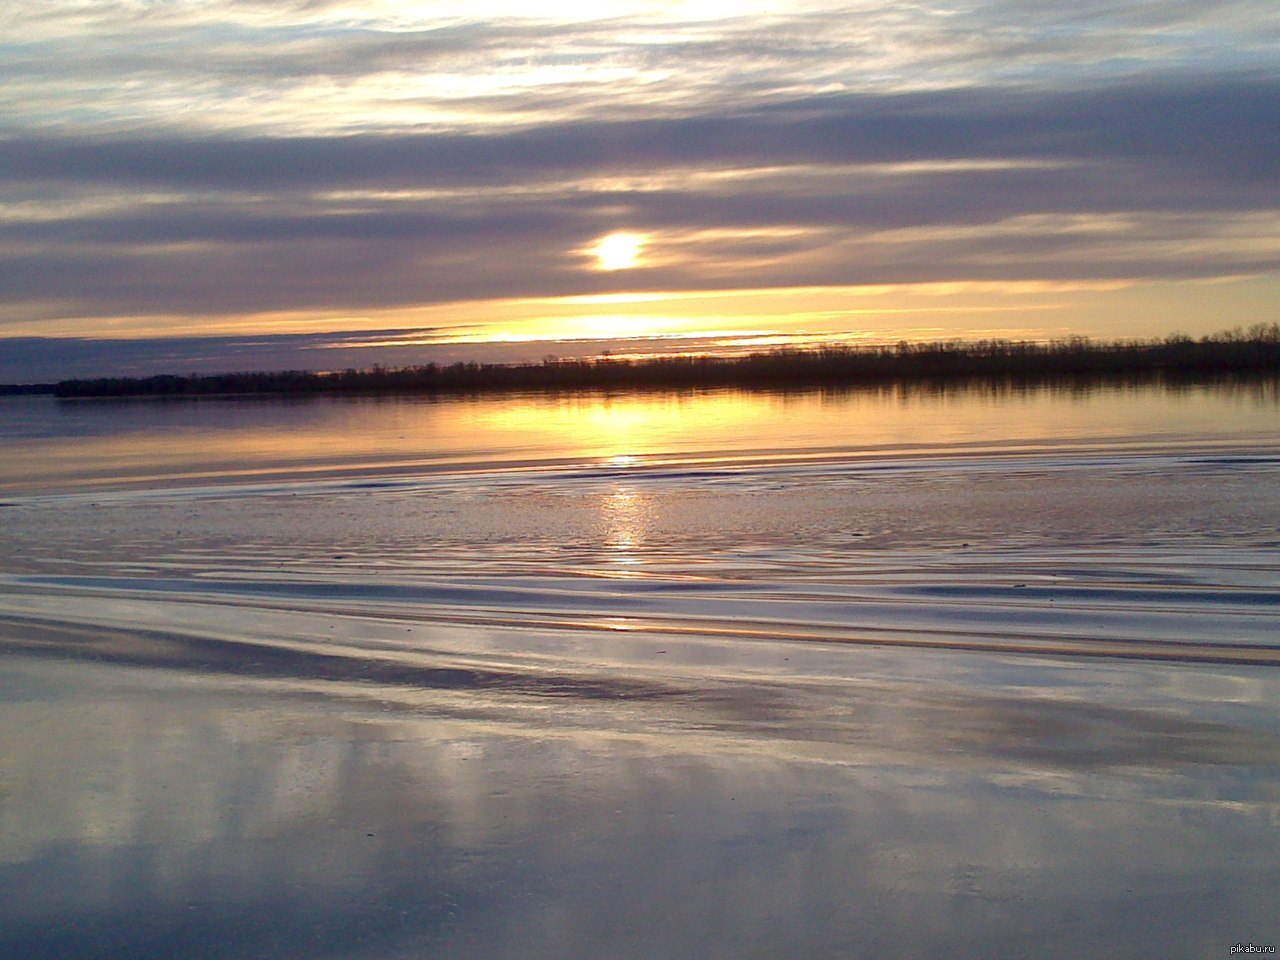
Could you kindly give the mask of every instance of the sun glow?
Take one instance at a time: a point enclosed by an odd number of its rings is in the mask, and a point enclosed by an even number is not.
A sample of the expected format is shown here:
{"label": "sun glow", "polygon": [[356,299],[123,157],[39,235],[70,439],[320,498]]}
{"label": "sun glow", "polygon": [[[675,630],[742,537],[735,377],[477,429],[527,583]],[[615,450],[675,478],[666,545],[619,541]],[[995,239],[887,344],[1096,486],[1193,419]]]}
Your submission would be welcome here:
{"label": "sun glow", "polygon": [[596,258],[596,268],[605,271],[614,271],[636,268],[639,264],[640,253],[646,242],[645,238],[638,234],[626,232],[614,232],[600,239],[588,252]]}

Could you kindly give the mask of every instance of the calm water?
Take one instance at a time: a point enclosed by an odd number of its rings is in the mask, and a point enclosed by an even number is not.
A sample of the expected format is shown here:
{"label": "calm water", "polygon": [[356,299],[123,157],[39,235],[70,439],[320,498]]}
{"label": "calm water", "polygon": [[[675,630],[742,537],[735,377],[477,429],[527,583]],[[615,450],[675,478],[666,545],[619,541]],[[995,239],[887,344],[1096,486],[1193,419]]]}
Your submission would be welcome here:
{"label": "calm water", "polygon": [[1275,383],[1218,387],[677,394],[460,399],[75,403],[0,401],[0,955],[30,957],[520,957],[1227,956],[1233,943],[1279,943],[1280,834],[1280,396]]}
{"label": "calm water", "polygon": [[1046,388],[1021,390],[1005,386],[955,387],[945,390],[906,386],[847,392],[662,392],[610,395],[515,396],[435,400],[408,398],[211,401],[56,401],[46,398],[0,398],[1,491],[109,484],[341,475],[362,471],[378,474],[568,464],[626,464],[717,463],[735,459],[859,459],[988,451],[1027,453],[1082,448],[1215,447],[1277,443],[1280,384],[1265,381],[1233,386]]}

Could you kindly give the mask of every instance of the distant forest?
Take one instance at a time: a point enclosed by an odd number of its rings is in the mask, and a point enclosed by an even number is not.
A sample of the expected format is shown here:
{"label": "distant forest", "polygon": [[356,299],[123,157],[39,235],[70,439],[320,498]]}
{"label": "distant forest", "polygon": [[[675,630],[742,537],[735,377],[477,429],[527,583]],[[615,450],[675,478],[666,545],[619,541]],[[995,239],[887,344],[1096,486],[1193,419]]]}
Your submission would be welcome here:
{"label": "distant forest", "polygon": [[907,343],[885,346],[834,346],[782,349],[736,357],[679,355],[639,360],[623,358],[548,359],[539,363],[491,364],[468,362],[318,373],[295,371],[65,380],[52,386],[51,392],[62,398],[155,396],[282,395],[465,392],[737,386],[767,388],[996,377],[1030,381],[1072,378],[1197,378],[1244,374],[1280,375],[1280,324],[1262,324],[1195,339],[1180,334],[1149,341],[1099,342],[1080,337],[1044,342],[996,340]]}

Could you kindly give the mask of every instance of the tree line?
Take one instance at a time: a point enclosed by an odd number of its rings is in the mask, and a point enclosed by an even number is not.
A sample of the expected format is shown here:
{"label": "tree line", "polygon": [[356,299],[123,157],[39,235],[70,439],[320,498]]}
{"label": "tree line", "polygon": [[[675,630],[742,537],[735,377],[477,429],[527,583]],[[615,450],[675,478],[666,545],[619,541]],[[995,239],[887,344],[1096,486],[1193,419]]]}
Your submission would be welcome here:
{"label": "tree line", "polygon": [[1176,334],[1158,339],[1101,342],[1079,337],[1043,342],[1000,340],[900,343],[885,346],[845,345],[780,349],[741,356],[678,355],[641,359],[603,357],[587,359],[547,359],[538,363],[502,364],[467,362],[329,372],[287,371],[63,380],[51,388],[57,397],[361,394],[649,388],[762,387],[857,384],[870,382],[1006,377],[1030,381],[1067,378],[1186,377],[1280,373],[1280,323],[1227,331],[1198,339]]}

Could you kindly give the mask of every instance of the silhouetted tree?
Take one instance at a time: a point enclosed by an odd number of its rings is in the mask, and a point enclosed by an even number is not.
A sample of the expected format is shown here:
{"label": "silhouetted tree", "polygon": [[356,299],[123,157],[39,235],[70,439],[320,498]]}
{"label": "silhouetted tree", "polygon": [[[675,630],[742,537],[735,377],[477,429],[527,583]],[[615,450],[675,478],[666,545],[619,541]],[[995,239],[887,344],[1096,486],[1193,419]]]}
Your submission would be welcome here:
{"label": "silhouetted tree", "polygon": [[1019,383],[1067,378],[1168,378],[1280,373],[1280,324],[1260,324],[1194,340],[1182,333],[1154,340],[1099,343],[1080,336],[1042,343],[993,339],[971,342],[899,343],[887,346],[826,345],[810,349],[787,348],[732,358],[686,355],[637,360],[607,356],[591,359],[544,358],[541,362],[509,365],[460,362],[445,366],[434,363],[395,369],[377,365],[368,370],[349,369],[331,373],[294,371],[65,380],[52,387],[58,397],[185,396],[410,393],[734,386],[762,388],[923,380],[940,382],[977,378],[1005,378]]}

